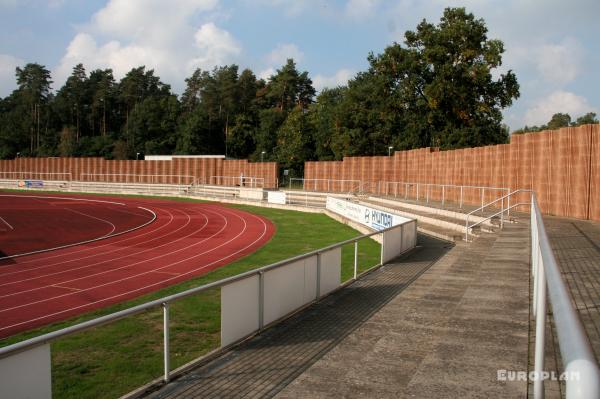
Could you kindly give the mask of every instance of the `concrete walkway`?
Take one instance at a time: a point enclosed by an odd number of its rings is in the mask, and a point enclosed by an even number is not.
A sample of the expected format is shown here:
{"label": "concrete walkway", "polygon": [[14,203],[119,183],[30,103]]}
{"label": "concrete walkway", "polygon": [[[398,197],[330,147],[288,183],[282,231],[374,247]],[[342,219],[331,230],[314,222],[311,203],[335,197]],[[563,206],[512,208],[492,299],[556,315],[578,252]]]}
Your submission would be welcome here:
{"label": "concrete walkway", "polygon": [[498,235],[484,235],[471,244],[460,243],[454,247],[445,242],[421,236],[419,249],[331,296],[210,363],[198,367],[149,396],[153,398],[261,397],[302,398],[329,397],[419,397],[426,398],[525,397],[527,390],[526,383],[497,381],[497,369],[526,371],[528,362],[528,302],[529,268],[528,225],[512,224]]}
{"label": "concrete walkway", "polygon": [[509,225],[497,236],[488,235],[481,237],[469,246],[460,243],[409,287],[398,295],[376,314],[277,395],[281,398],[385,397],[437,398],[506,398],[527,397],[527,383],[498,381],[498,370],[527,371],[528,361],[528,311],[529,271],[528,224]]}

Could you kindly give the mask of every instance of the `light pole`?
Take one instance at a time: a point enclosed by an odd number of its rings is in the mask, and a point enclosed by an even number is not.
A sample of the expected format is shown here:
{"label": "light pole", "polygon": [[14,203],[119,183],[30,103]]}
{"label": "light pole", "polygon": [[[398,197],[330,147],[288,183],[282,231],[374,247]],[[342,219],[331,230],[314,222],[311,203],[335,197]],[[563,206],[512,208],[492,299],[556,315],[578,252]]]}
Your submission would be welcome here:
{"label": "light pole", "polygon": [[391,156],[391,151],[393,148],[393,146],[389,146],[388,149],[388,156]]}
{"label": "light pole", "polygon": [[136,154],[136,160],[139,160],[139,156],[140,154],[138,151]]}
{"label": "light pole", "polygon": [[16,155],[17,160],[20,156],[20,152],[17,152]]}
{"label": "light pole", "polygon": [[261,162],[263,162],[264,158],[264,154],[267,152],[263,151],[261,153]]}

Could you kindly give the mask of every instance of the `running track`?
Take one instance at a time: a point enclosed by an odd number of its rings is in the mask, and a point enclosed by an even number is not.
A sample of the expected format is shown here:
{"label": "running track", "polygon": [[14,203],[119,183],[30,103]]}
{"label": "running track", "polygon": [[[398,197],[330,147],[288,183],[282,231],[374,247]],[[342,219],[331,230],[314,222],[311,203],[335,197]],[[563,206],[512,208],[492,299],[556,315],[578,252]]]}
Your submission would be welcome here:
{"label": "running track", "polygon": [[13,195],[0,193],[0,257],[11,256],[0,260],[0,338],[139,296],[208,272],[253,252],[268,241],[274,232],[274,225],[265,218],[222,205],[149,199],[129,199],[118,197],[47,195]]}

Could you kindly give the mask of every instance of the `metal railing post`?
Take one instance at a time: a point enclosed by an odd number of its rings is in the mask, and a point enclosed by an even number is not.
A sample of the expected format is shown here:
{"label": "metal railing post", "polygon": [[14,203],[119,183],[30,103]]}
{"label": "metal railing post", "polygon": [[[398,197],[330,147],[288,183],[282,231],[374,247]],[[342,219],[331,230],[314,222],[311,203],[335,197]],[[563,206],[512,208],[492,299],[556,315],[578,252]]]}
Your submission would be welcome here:
{"label": "metal railing post", "polygon": [[500,225],[500,228],[503,229],[504,217],[504,198],[502,198],[501,203]]}
{"label": "metal railing post", "polygon": [[545,337],[546,309],[546,285],[544,267],[543,262],[539,262],[537,268],[537,314],[535,315],[536,325],[535,354],[535,363],[534,368],[535,372],[534,387],[534,398],[538,398],[543,399],[544,395],[544,380],[542,377],[544,367]]}
{"label": "metal railing post", "polygon": [[358,240],[354,242],[354,280],[358,279],[357,278],[358,260]]}
{"label": "metal railing post", "polygon": [[481,211],[483,215],[484,211],[483,213],[484,201],[484,194],[485,190],[482,186],[481,191],[481,206],[482,208]]}
{"label": "metal railing post", "polygon": [[442,185],[442,207],[444,206],[445,198],[445,187],[446,186]]}
{"label": "metal railing post", "polygon": [[419,183],[417,183],[416,186],[416,202],[418,202],[419,198]]}
{"label": "metal railing post", "polygon": [[429,197],[431,189],[431,184],[427,184],[429,185],[426,185],[426,203],[429,204]]}
{"label": "metal railing post", "polygon": [[384,263],[384,257],[385,249],[384,251],[385,243],[385,234],[383,231],[381,234],[381,238],[380,255],[380,264],[383,265]]}
{"label": "metal railing post", "polygon": [[166,302],[162,304],[163,310],[163,333],[164,361],[164,376],[163,378],[165,383],[168,383],[170,379],[170,353],[169,330],[169,304]]}
{"label": "metal railing post", "polygon": [[463,186],[460,186],[460,199],[459,208],[462,209],[463,203]]}

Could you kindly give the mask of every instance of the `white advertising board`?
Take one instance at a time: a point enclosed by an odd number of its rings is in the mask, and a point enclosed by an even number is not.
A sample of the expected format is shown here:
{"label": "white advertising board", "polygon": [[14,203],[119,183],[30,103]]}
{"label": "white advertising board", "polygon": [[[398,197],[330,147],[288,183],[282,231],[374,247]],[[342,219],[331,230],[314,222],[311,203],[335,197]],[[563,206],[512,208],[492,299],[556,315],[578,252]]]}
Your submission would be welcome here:
{"label": "white advertising board", "polygon": [[286,203],[286,194],[285,192],[273,191],[268,191],[268,202],[270,203],[281,204],[285,205]]}
{"label": "white advertising board", "polygon": [[380,230],[407,222],[411,219],[396,215],[377,209],[358,204],[333,197],[327,197],[326,208],[331,211],[339,214],[351,220],[364,225],[374,230]]}

